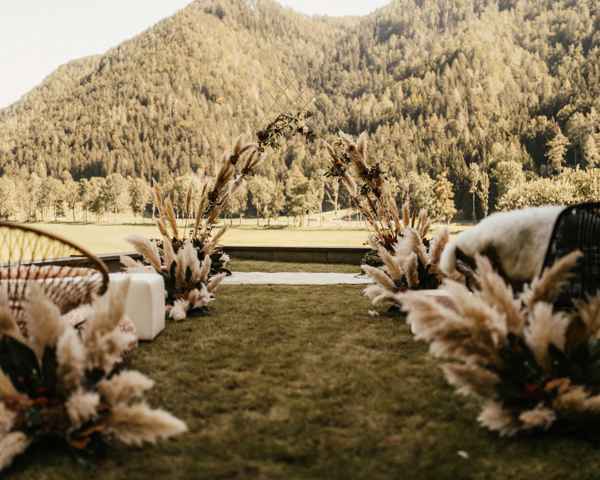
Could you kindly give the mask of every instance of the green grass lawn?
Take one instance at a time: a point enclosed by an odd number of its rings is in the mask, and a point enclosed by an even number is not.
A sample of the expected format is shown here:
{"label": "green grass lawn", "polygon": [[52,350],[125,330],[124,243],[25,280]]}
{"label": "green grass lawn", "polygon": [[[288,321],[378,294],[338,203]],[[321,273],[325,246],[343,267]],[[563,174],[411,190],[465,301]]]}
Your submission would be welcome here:
{"label": "green grass lawn", "polygon": [[423,346],[414,342],[405,324],[397,319],[368,316],[368,301],[360,295],[360,287],[261,287],[227,286],[220,294],[211,316],[168,325],[168,329],[152,343],[143,344],[132,357],[131,366],[150,375],[157,383],[150,402],[162,406],[186,421],[191,431],[185,435],[155,447],[140,449],[109,449],[104,458],[92,465],[84,466],[54,444],[38,447],[22,458],[2,477],[11,480],[77,480],[90,477],[106,480],[169,479],[455,479],[598,479],[600,475],[599,435],[589,439],[554,434],[503,439],[476,426],[476,406],[453,394]]}
{"label": "green grass lawn", "polygon": [[359,265],[331,264],[304,263],[284,262],[251,261],[247,260],[238,260],[234,258],[231,262],[228,267],[231,271],[238,272],[265,272],[269,273],[286,272],[326,273],[346,273],[355,274],[362,273]]}
{"label": "green grass lawn", "polygon": [[[352,213],[349,209],[336,212],[327,212],[322,215],[311,215],[302,227],[294,227],[294,219],[283,217],[274,218],[268,227],[263,219],[258,226],[256,219],[248,219],[228,221],[229,229],[221,242],[227,246],[288,246],[357,247],[365,246],[369,236],[369,232],[365,223],[355,220],[349,220]],[[76,243],[84,245],[97,254],[131,251],[131,247],[124,239],[131,234],[138,234],[148,237],[158,237],[158,231],[151,219],[134,218],[129,215],[123,215],[115,215],[105,219],[106,223],[72,223],[65,219],[57,222],[33,224],[37,227],[68,238]],[[451,234],[455,234],[469,226],[465,224],[450,224]],[[182,219],[179,223],[180,228],[187,224]],[[441,226],[435,225],[434,231]]]}
{"label": "green grass lawn", "polygon": [[[231,227],[223,238],[222,243],[228,246],[289,246],[358,247],[365,246],[369,236],[369,231],[355,222],[353,228],[334,227],[331,223],[319,228],[297,228],[281,225],[276,228],[257,227],[249,224]],[[84,245],[93,252],[98,254],[131,251],[131,247],[124,238],[131,234],[138,234],[149,237],[158,237],[158,229],[150,223],[142,224],[89,224],[67,223],[42,223],[34,226],[65,237],[78,244]],[[464,229],[465,225],[453,224],[450,231],[454,234]]]}
{"label": "green grass lawn", "polygon": [[[247,227],[241,228],[232,227],[226,234],[221,243],[230,246],[341,246],[359,247],[364,245],[368,238],[368,232],[364,230],[307,230],[291,228],[278,229],[252,228]],[[81,224],[57,223],[33,224],[37,227],[68,238],[76,243],[83,245],[97,254],[131,251],[132,247],[125,241],[125,237],[132,234],[138,234],[149,237],[158,237],[158,231],[156,227],[151,225]]]}

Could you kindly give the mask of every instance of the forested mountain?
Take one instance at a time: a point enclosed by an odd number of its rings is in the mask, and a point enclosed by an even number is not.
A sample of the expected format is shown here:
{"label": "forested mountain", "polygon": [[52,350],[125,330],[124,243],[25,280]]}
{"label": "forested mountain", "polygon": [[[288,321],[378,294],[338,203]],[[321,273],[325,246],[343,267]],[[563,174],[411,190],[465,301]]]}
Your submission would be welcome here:
{"label": "forested mountain", "polygon": [[[576,178],[573,169],[600,166],[598,112],[600,108],[600,4],[594,0],[397,0],[365,18],[335,19],[302,16],[269,0],[258,0],[256,8],[244,0],[197,0],[184,10],[102,56],[79,60],[61,68],[18,103],[0,113],[0,166],[5,174],[24,175],[31,171],[60,175],[66,170],[76,178],[118,174],[166,179],[211,167],[238,134],[255,132],[281,110],[295,108],[312,98],[313,126],[322,139],[340,130],[355,135],[366,129],[371,135],[371,150],[404,190],[408,181],[418,185],[446,173],[455,188],[457,206],[468,214],[476,197],[478,214],[521,201],[513,187],[528,179],[538,197],[551,188],[545,177]],[[307,145],[298,138],[267,160],[260,173],[267,180],[282,185],[298,173],[316,181],[321,178],[328,159],[319,142]]]}

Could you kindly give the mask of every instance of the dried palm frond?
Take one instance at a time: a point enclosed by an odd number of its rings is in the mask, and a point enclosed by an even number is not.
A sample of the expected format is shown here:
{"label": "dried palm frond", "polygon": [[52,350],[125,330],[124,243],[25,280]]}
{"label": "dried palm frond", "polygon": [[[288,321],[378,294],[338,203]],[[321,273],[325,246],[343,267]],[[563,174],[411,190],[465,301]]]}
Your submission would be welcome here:
{"label": "dried palm frond", "polygon": [[458,282],[446,281],[442,288],[451,301],[451,306],[445,305],[433,298],[414,292],[399,294],[399,300],[408,313],[408,322],[417,339],[427,342],[432,355],[443,360],[442,368],[448,382],[461,394],[477,397],[484,402],[478,421],[484,426],[503,435],[513,435],[521,431],[546,430],[560,419],[584,418],[600,414],[600,296],[579,302],[576,310],[568,313],[556,311],[552,303],[557,299],[570,270],[575,264],[580,253],[574,251],[532,282],[532,286],[515,298],[512,288],[491,267],[489,260],[482,257],[476,258],[478,287],[472,292]]}
{"label": "dried palm frond", "polygon": [[0,470],[7,467],[31,445],[47,438],[59,439],[72,448],[79,451],[86,449],[99,441],[106,442],[117,439],[126,444],[138,445],[177,435],[186,431],[186,424],[162,410],[152,410],[143,400],[144,393],[152,387],[152,381],[139,373],[123,370],[115,376],[116,365],[122,364],[123,355],[133,338],[119,328],[124,316],[123,303],[127,286],[120,290],[110,290],[107,296],[95,301],[91,307],[92,315],[86,326],[86,330],[80,335],[50,301],[41,288],[31,287],[25,302],[24,315],[31,333],[30,339],[0,334]]}

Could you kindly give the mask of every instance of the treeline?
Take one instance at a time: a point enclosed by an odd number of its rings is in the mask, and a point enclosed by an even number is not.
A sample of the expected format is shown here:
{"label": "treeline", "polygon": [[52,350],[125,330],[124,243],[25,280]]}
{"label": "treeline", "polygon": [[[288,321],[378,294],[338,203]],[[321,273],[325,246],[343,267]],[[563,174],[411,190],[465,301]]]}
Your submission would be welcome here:
{"label": "treeline", "polygon": [[[153,197],[150,183],[139,177],[125,177],[116,172],[105,177],[93,177],[76,180],[66,171],[59,177],[48,176],[44,171],[29,173],[23,171],[0,177],[0,219],[32,222],[56,221],[91,222],[99,223],[109,219],[115,214],[131,213],[136,217],[154,215]],[[304,226],[309,215],[351,208],[350,200],[336,179],[322,175],[308,178],[295,166],[289,170],[284,181],[279,182],[260,174],[253,176],[239,188],[226,208],[224,218],[256,217],[259,226],[263,220],[268,226],[272,218],[283,215],[295,218],[295,225]],[[399,202],[410,196],[416,208],[426,208],[434,218],[441,221],[450,221],[456,212],[453,201],[454,195],[451,184],[443,175],[435,180],[424,174],[411,174],[398,185],[395,192]],[[188,174],[170,179],[159,184],[162,192],[171,199],[178,218],[193,217],[195,212],[186,211],[187,192],[198,193],[203,184],[215,180],[208,175]]]}
{"label": "treeline", "polygon": [[[23,169],[28,173],[43,170],[57,178],[66,169],[75,179],[118,175],[168,183],[179,176],[210,174],[223,149],[242,132],[253,133],[283,110],[305,104],[315,113],[311,123],[318,137],[328,139],[340,130],[353,135],[369,131],[371,154],[381,162],[401,192],[406,179],[425,175],[434,182],[447,177],[455,193],[454,207],[462,218],[479,217],[522,201],[506,180],[505,170],[520,169],[529,197],[544,196],[535,192],[563,191],[564,172],[593,169],[600,163],[600,3],[594,0],[397,0],[363,20],[306,18],[267,0],[258,1],[255,11],[244,0],[198,0],[170,19],[103,55],[65,65],[21,102],[0,113],[0,172],[13,177]],[[293,140],[277,154],[271,153],[258,174],[280,194],[277,200],[266,198],[250,201],[250,210],[271,211],[313,209],[331,205],[318,187],[329,160],[318,142],[310,146]],[[286,186],[293,171],[299,171],[319,194],[296,209]]]}

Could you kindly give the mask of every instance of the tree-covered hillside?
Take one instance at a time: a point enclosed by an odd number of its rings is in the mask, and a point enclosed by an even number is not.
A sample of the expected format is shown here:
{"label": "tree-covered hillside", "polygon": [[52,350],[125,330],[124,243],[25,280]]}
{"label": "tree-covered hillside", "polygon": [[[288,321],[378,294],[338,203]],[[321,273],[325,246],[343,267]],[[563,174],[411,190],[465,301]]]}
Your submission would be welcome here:
{"label": "tree-covered hillside", "polygon": [[[403,192],[446,173],[455,187],[457,207],[470,216],[474,199],[479,216],[498,207],[520,205],[523,181],[534,198],[551,199],[557,182],[580,178],[574,168],[587,169],[600,164],[598,112],[600,108],[600,4],[594,0],[396,0],[368,17],[347,20],[304,17],[269,0],[259,0],[255,10],[245,0],[197,0],[184,10],[102,56],[76,61],[60,69],[20,102],[0,113],[0,166],[6,174],[20,176],[42,171],[57,176],[68,170],[75,178],[117,174],[167,180],[193,171],[209,169],[238,134],[254,132],[282,110],[294,108],[313,97],[313,128],[324,139],[341,129],[350,134],[370,131],[372,155],[383,162]],[[318,182],[327,164],[327,155],[321,145],[294,140],[276,155],[272,153],[259,174],[272,185],[284,185],[299,174]]]}

